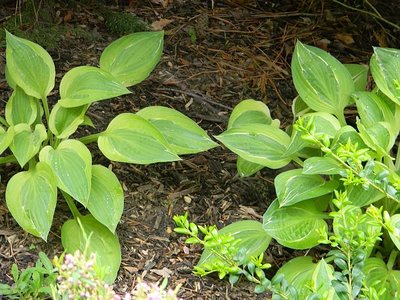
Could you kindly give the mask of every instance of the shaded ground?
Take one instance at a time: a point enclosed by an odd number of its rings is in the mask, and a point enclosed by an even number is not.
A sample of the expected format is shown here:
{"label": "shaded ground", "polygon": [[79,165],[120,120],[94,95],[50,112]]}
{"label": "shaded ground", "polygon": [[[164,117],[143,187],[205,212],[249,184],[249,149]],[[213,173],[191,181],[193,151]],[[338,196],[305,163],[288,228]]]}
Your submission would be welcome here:
{"label": "shaded ground", "polygon": [[[150,105],[165,105],[179,110],[198,122],[211,135],[221,133],[225,128],[230,111],[240,100],[250,98],[261,100],[268,105],[274,118],[280,118],[283,127],[291,123],[291,100],[295,95],[290,77],[290,60],[296,40],[328,50],[344,62],[368,63],[373,46],[400,47],[398,31],[368,15],[345,8],[330,1],[215,1],[129,1],[108,7],[110,11],[136,15],[149,25],[158,26],[166,25],[165,48],[160,64],[146,81],[132,88],[132,95],[92,105],[89,112],[98,130],[102,130],[114,116],[122,112],[133,112]],[[259,219],[274,197],[273,179],[279,171],[263,170],[251,178],[241,178],[236,174],[235,155],[220,147],[198,155],[188,156],[181,162],[143,166],[113,163],[96,153],[93,161],[113,168],[123,185],[125,192],[125,211],[117,231],[121,241],[123,261],[116,285],[117,290],[121,293],[130,289],[138,277],[154,282],[169,274],[171,286],[182,284],[180,296],[185,299],[256,299],[252,286],[244,281],[233,287],[212,277],[200,278],[192,275],[191,271],[202,253],[195,247],[185,247],[181,239],[173,233],[172,215],[188,211],[191,219],[200,224],[215,224],[223,226],[240,219]],[[96,65],[101,52],[108,43],[132,28],[112,19],[98,6],[71,1],[51,9],[49,19],[41,21],[46,7],[39,11],[38,23],[17,26],[23,32],[29,32],[40,44],[53,42],[46,46],[55,61],[58,81],[72,67],[80,65]],[[35,261],[40,250],[51,256],[60,253],[60,226],[71,214],[63,204],[59,205],[52,230],[47,243],[24,233],[8,214],[4,199],[5,184],[16,169],[8,166],[2,169],[0,212],[0,281],[8,281],[11,264],[15,262],[21,269]],[[273,242],[267,252],[267,259],[275,269],[292,257],[304,253],[285,249]],[[393,14],[400,11],[396,0],[376,7],[386,19],[399,22],[400,16]],[[12,3],[0,9],[0,20],[5,27],[14,18],[15,8]],[[52,39],[41,36],[38,29],[42,24],[51,32],[59,26],[58,32]],[[3,109],[9,92],[1,75],[0,86]],[[366,10],[371,8],[360,5],[363,1],[346,1],[348,5]],[[316,249],[313,254],[320,255],[322,249]],[[4,65],[0,62],[0,70],[4,75]],[[4,63],[4,47],[0,58]],[[52,100],[57,101],[56,90]]]}

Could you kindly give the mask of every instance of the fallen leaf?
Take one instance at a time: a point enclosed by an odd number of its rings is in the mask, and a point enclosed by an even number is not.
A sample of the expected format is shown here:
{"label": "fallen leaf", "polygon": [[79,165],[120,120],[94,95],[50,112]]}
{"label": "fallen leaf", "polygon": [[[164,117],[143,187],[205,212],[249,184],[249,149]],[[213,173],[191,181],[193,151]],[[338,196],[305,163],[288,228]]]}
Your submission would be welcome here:
{"label": "fallen leaf", "polygon": [[162,30],[162,29],[174,21],[170,19],[161,19],[157,21],[156,21],[151,24],[151,27],[156,31]]}
{"label": "fallen leaf", "polygon": [[354,43],[354,39],[353,39],[352,35],[343,33],[337,33],[336,35],[335,33],[335,38],[340,41],[344,43],[345,45],[349,45]]}
{"label": "fallen leaf", "polygon": [[172,273],[174,272],[169,269],[164,267],[163,269],[152,269],[149,271],[165,278],[166,277],[170,277]]}
{"label": "fallen leaf", "polygon": [[73,17],[73,13],[70,11],[68,11],[66,15],[63,17],[63,21],[66,23],[69,23],[67,22],[71,21],[72,17]]}
{"label": "fallen leaf", "polygon": [[172,5],[173,0],[152,0],[152,2],[156,4],[160,4],[165,8],[169,6],[171,3]]}

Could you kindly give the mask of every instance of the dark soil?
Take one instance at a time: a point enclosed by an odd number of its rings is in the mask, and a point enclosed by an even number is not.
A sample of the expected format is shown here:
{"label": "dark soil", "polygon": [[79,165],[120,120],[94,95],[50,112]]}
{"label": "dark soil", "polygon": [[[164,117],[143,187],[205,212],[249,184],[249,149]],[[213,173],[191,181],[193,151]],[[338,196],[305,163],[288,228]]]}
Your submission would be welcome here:
{"label": "dark soil", "polygon": [[[89,113],[98,131],[104,129],[112,118],[123,112],[134,112],[149,105],[163,105],[177,109],[193,119],[212,136],[225,130],[230,111],[240,100],[251,98],[263,101],[268,105],[274,118],[279,118],[283,128],[291,123],[291,101],[296,94],[290,76],[290,61],[296,40],[328,50],[344,63],[368,63],[373,46],[400,48],[399,30],[367,14],[338,5],[331,1],[259,1],[243,0],[219,1],[151,0],[145,1],[113,1],[104,8],[95,1],[57,1],[49,7],[42,7],[37,20],[17,26],[16,31],[44,45],[55,60],[58,80],[72,67],[80,65],[97,65],[100,54],[104,47],[119,36],[132,30],[127,21],[110,21],[104,11],[119,12],[130,15],[134,14],[148,24],[161,20],[165,25],[165,47],[161,62],[147,80],[131,89],[132,95],[91,105]],[[188,212],[191,219],[199,224],[215,224],[221,227],[238,220],[247,219],[261,220],[261,216],[274,198],[273,179],[280,171],[264,169],[251,178],[241,178],[237,175],[234,155],[222,147],[196,155],[185,156],[180,162],[141,166],[109,162],[94,148],[94,162],[111,167],[122,182],[125,192],[125,211],[117,231],[122,247],[122,264],[115,286],[120,294],[130,290],[138,278],[153,282],[161,281],[163,276],[169,276],[170,287],[181,284],[180,296],[185,299],[265,299],[267,295],[256,296],[253,292],[254,286],[243,280],[233,287],[226,281],[221,281],[213,277],[200,278],[190,273],[202,253],[199,248],[185,245],[182,238],[173,233],[172,215]],[[2,167],[0,210],[0,282],[10,282],[10,267],[15,262],[21,269],[33,264],[40,250],[51,256],[61,253],[60,230],[62,223],[72,216],[61,200],[54,220],[54,224],[47,243],[23,232],[8,213],[4,198],[6,181],[17,171],[13,166]],[[273,241],[267,251],[266,259],[277,269],[288,259],[305,253],[284,248]],[[386,20],[399,24],[400,2],[395,1],[370,1]],[[0,90],[3,110],[10,92],[4,79],[4,46],[0,53]],[[10,3],[0,6],[0,19],[2,26],[11,26],[15,13],[15,4]],[[342,1],[348,5],[366,11],[372,10],[361,1]],[[49,29],[51,37],[41,36],[42,27]],[[323,249],[314,249],[312,255],[323,255]],[[59,91],[55,90],[50,100],[55,103]],[[41,20],[47,10],[51,19]],[[17,17],[24,12],[23,8],[17,12]],[[84,134],[87,129],[83,128],[79,134]]]}

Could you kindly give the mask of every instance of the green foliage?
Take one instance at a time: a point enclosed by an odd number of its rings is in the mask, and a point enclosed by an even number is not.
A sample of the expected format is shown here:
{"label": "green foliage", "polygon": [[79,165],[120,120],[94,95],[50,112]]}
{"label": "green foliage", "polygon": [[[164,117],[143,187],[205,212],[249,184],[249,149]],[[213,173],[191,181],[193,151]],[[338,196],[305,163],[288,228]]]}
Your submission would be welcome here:
{"label": "green foliage", "polygon": [[[92,124],[86,113],[92,103],[131,93],[127,88],[144,80],[156,66],[160,59],[163,47],[163,32],[141,32],[122,37],[109,45],[101,55],[99,67],[85,66],[76,67],[68,71],[61,80],[59,99],[53,108],[49,107],[47,97],[54,87],[55,77],[55,67],[51,56],[39,45],[6,32],[7,41],[6,56],[6,78],[13,92],[6,106],[5,118],[0,117],[0,153],[9,154],[0,158],[0,163],[18,163],[23,170],[12,177],[6,186],[6,203],[13,217],[25,231],[46,240],[52,224],[57,202],[57,195],[60,190],[74,217],[63,225],[61,235],[62,243],[67,252],[72,253],[78,250],[89,255],[96,253],[96,268],[104,270],[107,282],[112,283],[116,277],[121,261],[120,245],[115,232],[123,211],[124,202],[123,189],[116,176],[109,168],[92,164],[92,155],[86,144],[97,142],[100,150],[110,160],[133,163],[145,164],[180,160],[179,155],[208,150],[216,145],[196,123],[180,113],[168,108],[157,107],[141,110],[139,114],[127,113],[115,117],[105,131],[75,139],[69,138],[81,126]],[[85,207],[91,213],[83,216],[76,205]]]}
{"label": "green foliage", "polygon": [[[366,91],[368,67],[342,64],[326,51],[297,42],[292,60],[292,76],[298,95],[293,104],[294,122],[285,130],[279,128],[279,121],[271,118],[268,107],[255,100],[244,100],[235,107],[230,117],[227,130],[215,138],[238,156],[237,165],[239,175],[250,176],[264,167],[276,169],[287,166],[291,162],[299,168],[284,171],[276,177],[274,182],[277,196],[263,216],[263,228],[268,235],[284,246],[294,249],[307,249],[325,243],[331,249],[324,258],[314,263],[311,257],[299,257],[287,262],[277,273],[271,282],[284,278],[283,285],[293,292],[290,299],[400,299],[400,290],[397,254],[400,249],[400,157],[399,144],[400,118],[400,50],[375,48],[370,64],[371,73],[376,85],[372,91]],[[345,116],[345,108],[351,105],[358,111],[355,126],[348,125]],[[259,291],[269,290],[273,292],[275,299],[287,299],[289,295],[273,289],[277,286],[264,285]],[[238,245],[234,239],[229,241],[233,245]],[[235,250],[241,252],[240,246]]]}
{"label": "green foliage", "polygon": [[52,287],[57,279],[57,273],[51,262],[43,252],[39,252],[39,258],[34,267],[29,267],[22,271],[18,270],[16,263],[12,265],[11,273],[13,278],[14,284],[10,286],[6,284],[0,284],[0,296],[4,296],[8,299],[43,299],[50,296]]}

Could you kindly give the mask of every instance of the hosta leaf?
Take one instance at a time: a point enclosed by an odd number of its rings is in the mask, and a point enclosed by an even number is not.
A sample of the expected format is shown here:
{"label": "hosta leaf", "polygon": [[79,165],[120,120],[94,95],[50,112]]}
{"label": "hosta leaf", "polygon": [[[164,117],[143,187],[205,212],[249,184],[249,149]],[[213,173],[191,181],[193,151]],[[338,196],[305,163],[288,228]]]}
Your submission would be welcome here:
{"label": "hosta leaf", "polygon": [[300,96],[307,105],[313,110],[331,113],[337,116],[342,119],[344,107],[349,103],[351,93],[354,91],[354,84],[350,73],[345,66],[327,52],[315,47],[305,45],[297,41],[292,60],[292,75],[294,84]]}
{"label": "hosta leaf", "polygon": [[228,124],[228,129],[235,127],[239,127],[242,125],[258,123],[260,124],[271,125],[272,120],[269,109],[263,102],[250,99],[242,100],[239,104],[235,106],[230,116]]}
{"label": "hosta leaf", "polygon": [[279,202],[275,199],[263,216],[263,227],[265,231],[281,245],[294,249],[306,249],[311,248],[319,244],[319,240],[323,237],[321,234],[328,231],[327,223],[323,219],[325,216],[318,210],[314,201],[306,201],[287,207],[279,207]]}
{"label": "hosta leaf", "polygon": [[377,201],[383,198],[385,195],[376,189],[371,186],[367,187],[366,188],[361,185],[351,185],[347,187],[347,197],[350,202],[354,205],[360,207],[364,207]]}
{"label": "hosta leaf", "polygon": [[131,86],[140,82],[147,78],[150,73],[155,67],[160,60],[163,48],[163,43],[164,31],[159,31],[157,32],[140,32],[131,34],[123,37],[115,41],[105,48],[100,59],[100,68],[112,74],[119,82],[125,86]]}
{"label": "hosta leaf", "polygon": [[107,227],[113,234],[121,217],[124,205],[124,195],[122,187],[118,179],[112,171],[105,167],[100,165],[93,165],[92,170],[91,191],[87,207],[91,214],[101,223]]}
{"label": "hosta leaf", "polygon": [[[240,250],[243,257],[239,264],[244,264],[249,261],[252,256],[257,256],[264,252],[267,248],[272,238],[265,232],[261,223],[257,221],[249,220],[239,221],[231,224],[225,227],[217,232],[221,235],[230,235],[237,239],[241,241],[236,245]],[[217,259],[213,253],[208,249],[206,248],[203,252],[197,266],[201,266]]]}
{"label": "hosta leaf", "polygon": [[303,169],[294,169],[279,174],[274,180],[276,192],[279,202],[280,207],[289,206],[302,201],[318,197],[332,192],[338,186],[338,182],[333,180],[329,181],[325,181],[320,175],[314,174],[315,175],[303,174]]}
{"label": "hosta leaf", "polygon": [[6,200],[8,208],[16,221],[24,230],[34,235],[46,240],[51,227],[57,199],[57,191],[56,180],[50,168],[47,164],[39,162],[32,168],[28,171],[20,172],[13,176],[8,182],[6,190]]}
{"label": "hosta leaf", "polygon": [[112,284],[116,278],[121,262],[121,251],[119,241],[117,236],[109,231],[105,226],[100,223],[91,215],[87,215],[85,216],[81,216],[75,219],[69,220],[63,224],[61,231],[61,238],[63,247],[67,253],[73,253],[77,250],[89,256],[94,253],[96,257],[95,269],[99,270],[105,276],[104,280],[109,284]]}
{"label": "hosta leaf", "polygon": [[38,100],[33,97],[28,95],[18,86],[16,88],[7,102],[5,110],[5,114],[6,120],[9,125],[14,125],[22,123],[27,123],[25,124],[31,125],[35,122],[38,112]]}
{"label": "hosta leaf", "polygon": [[88,105],[81,106],[69,108],[63,107],[58,102],[53,108],[50,114],[49,123],[49,127],[52,132],[57,138],[62,139],[66,139],[76,131],[79,125],[80,125],[84,122],[84,118]]}
{"label": "hosta leaf", "polygon": [[353,145],[357,144],[357,149],[360,149],[367,148],[367,146],[359,134],[353,127],[349,126],[344,126],[338,130],[332,142],[332,150],[336,151],[338,147],[348,144],[349,139]]}
{"label": "hosta leaf", "polygon": [[334,300],[339,300],[340,298],[336,295],[335,290],[332,284],[332,280],[336,280],[334,276],[333,277],[334,269],[332,265],[326,263],[324,259],[321,259],[316,266],[314,271],[312,275],[311,286],[312,291],[320,297],[319,299]]}
{"label": "hosta leaf", "polygon": [[254,163],[246,160],[239,156],[237,159],[237,169],[240,176],[245,177],[251,176],[263,168],[264,168],[264,166],[259,164]]}
{"label": "hosta leaf", "polygon": [[354,83],[355,91],[365,91],[368,79],[368,74],[369,68],[367,65],[357,64],[344,64],[344,65],[351,75]]}
{"label": "hosta leaf", "polygon": [[298,96],[294,98],[292,106],[292,110],[293,116],[295,120],[299,117],[304,115],[304,114],[312,112],[311,108],[308,107],[306,103],[302,100],[300,96]]}
{"label": "hosta leaf", "polygon": [[306,299],[311,293],[309,287],[311,286],[312,276],[315,270],[316,270],[317,264],[313,263],[313,258],[310,256],[300,256],[290,260],[281,267],[277,272],[274,278],[278,277],[283,275],[285,280],[291,285],[295,288],[298,293],[298,299]]}
{"label": "hosta leaf", "polygon": [[[241,125],[254,124],[258,124],[273,125],[279,128],[280,124],[279,120],[272,120],[269,109],[263,102],[250,99],[242,100],[239,104],[235,106],[230,116],[228,124],[228,129],[235,127],[240,127]],[[265,166],[252,162],[248,161],[243,158],[239,156],[237,160],[237,169],[240,175],[244,177],[252,175],[264,167]]]}
{"label": "hosta leaf", "polygon": [[343,168],[340,163],[338,163],[335,159],[328,157],[313,157],[306,159],[304,162],[303,169],[302,173],[312,175],[310,174],[330,175],[339,174],[342,170],[343,172]]}
{"label": "hosta leaf", "polygon": [[67,72],[62,79],[60,85],[60,94],[61,98],[58,103],[64,107],[76,107],[85,105],[93,102],[107,99],[131,93],[109,73],[96,67],[88,66],[79,66],[81,67],[76,67]]}
{"label": "hosta leaf", "polygon": [[397,136],[393,131],[389,123],[387,122],[378,122],[368,127],[364,126],[362,122],[358,121],[357,126],[358,130],[361,137],[367,146],[376,151],[379,155],[384,156],[388,156],[391,148],[392,148],[396,140]]}
{"label": "hosta leaf", "polygon": [[218,145],[210,139],[205,131],[192,120],[183,114],[171,108],[159,106],[152,106],[142,109],[136,114],[145,119],[155,126],[164,137],[169,144],[172,150],[177,154],[186,154],[197,153],[201,151],[205,151]]}
{"label": "hosta leaf", "polygon": [[89,196],[91,188],[92,168],[92,162],[91,153],[84,144],[76,140],[63,140],[55,150],[50,146],[46,146],[40,151],[39,156],[40,161],[48,163],[51,167],[57,179],[57,186],[71,196],[76,200],[86,207],[89,200]]}
{"label": "hosta leaf", "polygon": [[136,114],[125,113],[119,115],[111,121],[106,131],[102,133],[98,140],[98,144],[101,151],[108,159],[121,162],[143,164],[147,164],[159,162],[175,161],[180,159],[171,148],[166,140],[156,127],[146,120]]}
{"label": "hosta leaf", "polygon": [[398,249],[400,250],[400,214],[396,214],[390,217],[390,224],[393,230],[388,230],[390,237],[397,248]]}
{"label": "hosta leaf", "polygon": [[50,92],[53,89],[55,80],[55,67],[52,59],[48,53],[40,46],[28,40],[17,37],[6,31],[6,38],[7,46],[6,50],[7,70],[14,83],[24,89],[25,93],[36,98],[45,98]]}
{"label": "hosta leaf", "polygon": [[237,128],[231,128],[215,138],[221,142],[234,153],[251,162],[255,163],[274,169],[280,168],[286,165],[291,161],[291,157],[285,156],[286,149],[290,139],[286,133],[273,125],[253,124],[246,125],[242,125]]}
{"label": "hosta leaf", "polygon": [[387,122],[392,126],[390,127],[395,129],[396,125],[395,117],[388,103],[383,99],[376,94],[369,92],[357,92],[352,95],[354,99],[357,106],[357,111],[361,119],[361,121],[366,127],[370,127],[379,122]]}
{"label": "hosta leaf", "polygon": [[12,141],[9,147],[13,153],[21,167],[22,167],[32,158],[38,153],[41,147],[43,141],[46,140],[47,136],[46,130],[43,124],[37,124],[33,132],[28,124],[19,124],[14,127],[14,136]]}
{"label": "hosta leaf", "polygon": [[[303,114],[304,124],[308,124],[311,120],[315,130],[315,134],[326,134],[329,138],[333,138],[341,127],[341,126],[337,118],[331,114],[323,112],[312,112],[312,113]],[[293,155],[299,151],[306,147],[316,147],[316,146],[302,139],[302,134],[295,130],[292,134],[290,144],[286,153],[286,155]]]}
{"label": "hosta leaf", "polygon": [[367,287],[373,288],[377,291],[383,291],[383,293],[379,295],[379,300],[388,300],[397,299],[400,292],[400,270],[395,270],[389,269],[385,263],[381,258],[376,257],[372,257],[366,259],[364,266],[363,272],[366,276],[365,279]]}
{"label": "hosta leaf", "polygon": [[9,146],[13,140],[14,136],[14,127],[12,126],[7,129],[7,131],[5,131],[3,127],[0,126],[0,154],[2,154]]}
{"label": "hosta leaf", "polygon": [[400,50],[396,49],[374,47],[374,54],[371,58],[370,63],[370,67],[372,75],[378,88],[394,102],[400,106],[400,75],[399,71],[400,67]]}

